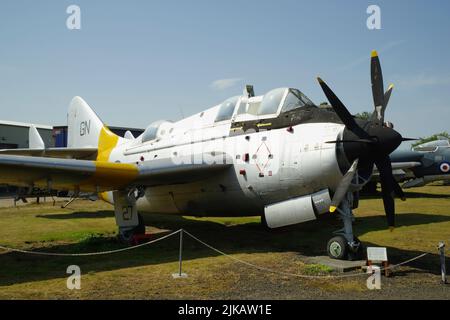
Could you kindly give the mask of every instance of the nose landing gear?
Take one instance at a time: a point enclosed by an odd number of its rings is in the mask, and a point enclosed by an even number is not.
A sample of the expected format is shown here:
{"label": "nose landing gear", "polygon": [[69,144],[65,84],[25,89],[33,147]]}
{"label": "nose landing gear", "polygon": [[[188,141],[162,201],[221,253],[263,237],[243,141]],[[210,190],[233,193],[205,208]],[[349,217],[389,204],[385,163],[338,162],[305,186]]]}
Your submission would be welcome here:
{"label": "nose landing gear", "polygon": [[363,247],[358,238],[354,236],[352,226],[354,219],[352,211],[353,197],[353,192],[348,192],[337,210],[344,224],[343,228],[333,233],[336,235],[330,239],[327,244],[327,252],[330,258],[341,260],[352,260],[363,259]]}

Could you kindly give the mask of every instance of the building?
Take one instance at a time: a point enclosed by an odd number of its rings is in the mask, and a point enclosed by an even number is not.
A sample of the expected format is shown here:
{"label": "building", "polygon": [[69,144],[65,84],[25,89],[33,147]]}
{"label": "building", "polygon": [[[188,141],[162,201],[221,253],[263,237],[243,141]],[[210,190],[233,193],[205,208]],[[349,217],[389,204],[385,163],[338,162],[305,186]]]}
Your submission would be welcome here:
{"label": "building", "polygon": [[[0,120],[0,149],[5,149],[28,148],[29,144],[28,138],[29,134],[29,128],[31,124],[18,122]],[[47,148],[48,147],[54,147],[53,128],[52,126],[34,124],[41,136]]]}
{"label": "building", "polygon": [[[0,121],[0,149],[6,149],[29,148],[29,142],[28,140],[30,123],[25,123],[1,120]],[[41,136],[46,147],[67,147],[67,126],[57,126],[53,127],[48,125],[44,125],[34,124]],[[143,133],[144,129],[120,127],[108,127],[111,131],[120,136],[123,137],[126,131],[129,131],[136,137]]]}
{"label": "building", "polygon": [[[54,127],[53,128],[53,133],[54,143],[55,147],[67,147],[67,126],[56,126]],[[120,127],[108,126],[108,127],[111,131],[117,135],[122,137],[124,136],[126,131],[130,131],[133,135],[135,137],[137,137],[143,133],[144,129]]]}
{"label": "building", "polygon": [[[0,149],[6,149],[29,148],[29,129],[31,125],[30,123],[25,123],[0,120]],[[54,127],[46,125],[40,125],[34,124],[42,138],[46,147],[67,147],[67,126],[58,126]],[[0,198],[10,198],[22,192],[22,188],[18,188],[0,185]],[[130,131],[136,137],[140,135],[144,130],[143,129],[119,127],[109,127],[110,130],[116,134],[123,137],[126,131]],[[29,194],[27,193],[28,196],[33,196],[56,194],[47,192],[41,193],[38,189]]]}

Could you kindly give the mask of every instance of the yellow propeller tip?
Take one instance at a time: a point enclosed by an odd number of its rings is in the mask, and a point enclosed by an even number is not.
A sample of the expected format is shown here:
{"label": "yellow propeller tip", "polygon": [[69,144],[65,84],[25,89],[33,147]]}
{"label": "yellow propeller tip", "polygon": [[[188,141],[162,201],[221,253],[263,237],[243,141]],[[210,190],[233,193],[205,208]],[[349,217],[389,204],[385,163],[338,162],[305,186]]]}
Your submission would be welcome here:
{"label": "yellow propeller tip", "polygon": [[319,77],[317,77],[317,79],[319,83],[323,83],[324,81]]}
{"label": "yellow propeller tip", "polygon": [[388,88],[388,90],[393,89],[394,88],[394,84],[390,84]]}
{"label": "yellow propeller tip", "polygon": [[371,57],[373,58],[374,57],[378,57],[378,54],[376,50],[373,50],[371,53]]}
{"label": "yellow propeller tip", "polygon": [[336,211],[337,207],[333,206],[330,206],[329,211],[332,213]]}

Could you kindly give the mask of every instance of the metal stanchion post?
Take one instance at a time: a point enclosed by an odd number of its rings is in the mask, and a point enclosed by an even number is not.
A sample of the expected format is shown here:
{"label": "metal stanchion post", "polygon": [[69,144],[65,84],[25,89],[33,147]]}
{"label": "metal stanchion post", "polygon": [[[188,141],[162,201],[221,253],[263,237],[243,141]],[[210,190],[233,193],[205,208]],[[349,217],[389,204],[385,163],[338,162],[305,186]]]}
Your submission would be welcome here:
{"label": "metal stanchion post", "polygon": [[438,246],[439,253],[440,253],[441,271],[441,280],[443,284],[446,284],[447,282],[446,275],[445,256],[445,244],[444,242],[440,242]]}
{"label": "metal stanchion post", "polygon": [[187,278],[188,276],[187,274],[182,272],[182,259],[183,241],[183,229],[180,230],[179,250],[179,269],[178,273],[173,273],[172,276],[174,278]]}

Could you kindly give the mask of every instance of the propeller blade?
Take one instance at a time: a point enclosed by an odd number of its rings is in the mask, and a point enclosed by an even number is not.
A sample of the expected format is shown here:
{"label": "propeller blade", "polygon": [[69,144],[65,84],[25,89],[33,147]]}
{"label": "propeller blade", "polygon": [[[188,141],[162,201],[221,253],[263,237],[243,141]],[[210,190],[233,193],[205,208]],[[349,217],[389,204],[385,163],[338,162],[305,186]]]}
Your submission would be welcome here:
{"label": "propeller blade", "polygon": [[375,111],[378,115],[378,119],[383,123],[384,121],[382,109],[385,104],[384,99],[385,96],[382,72],[380,61],[377,53],[374,49],[371,56],[371,79],[372,91],[374,103]]}
{"label": "propeller blade", "polygon": [[387,217],[388,227],[395,227],[395,205],[394,201],[393,194],[395,188],[394,183],[394,179],[392,171],[392,166],[390,160],[388,156],[374,160],[380,174],[380,179],[382,191],[382,195],[386,217]]}
{"label": "propeller blade", "polygon": [[392,92],[394,88],[394,85],[392,84],[390,84],[387,91],[385,92],[384,97],[383,105],[381,111],[381,115],[384,122],[385,112],[390,99]]}
{"label": "propeller blade", "polygon": [[420,139],[416,138],[402,138],[402,142],[407,141],[416,141]]}
{"label": "propeller blade", "polygon": [[317,79],[332,107],[338,116],[347,128],[356,135],[360,138],[366,139],[370,139],[370,136],[358,125],[353,117],[345,106],[328,86],[319,76]]}
{"label": "propeller blade", "polygon": [[330,212],[334,212],[337,208],[348,191],[349,187],[354,176],[357,170],[358,161],[360,160],[356,159],[353,163],[349,170],[346,173],[339,183],[339,184],[335,192],[332,200],[330,206]]}
{"label": "propeller blade", "polygon": [[375,109],[370,118],[370,121],[382,120],[384,123],[385,113],[394,86],[393,84],[390,84],[387,91],[384,94],[383,105],[381,106],[376,106]]}

